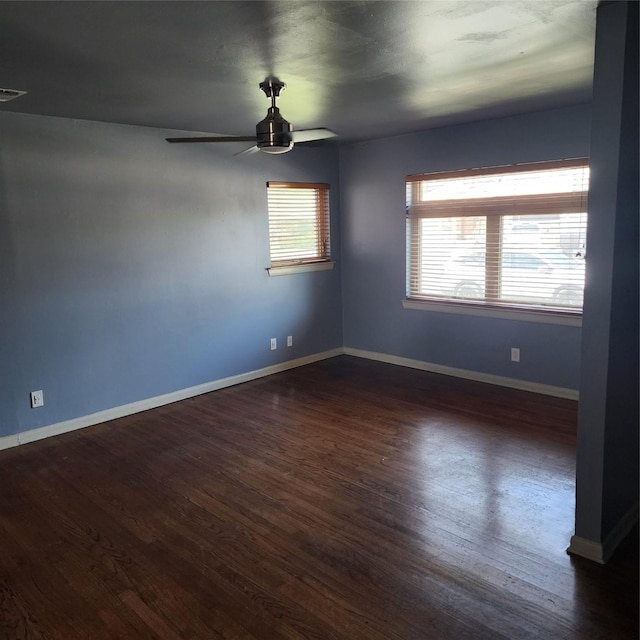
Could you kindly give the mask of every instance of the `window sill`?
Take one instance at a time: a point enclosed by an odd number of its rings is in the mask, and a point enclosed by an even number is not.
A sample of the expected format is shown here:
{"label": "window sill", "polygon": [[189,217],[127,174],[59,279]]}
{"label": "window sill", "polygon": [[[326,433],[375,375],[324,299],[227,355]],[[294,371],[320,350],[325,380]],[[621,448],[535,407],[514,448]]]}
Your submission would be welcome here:
{"label": "window sill", "polygon": [[304,263],[272,267],[266,269],[270,277],[288,275],[299,273],[303,273],[315,271],[332,270],[335,264],[335,261],[320,261],[322,262]]}
{"label": "window sill", "polygon": [[527,309],[503,308],[480,305],[430,300],[404,299],[402,302],[403,308],[424,311],[431,311],[454,314],[504,319],[578,327],[582,327],[582,314],[566,313],[550,311],[539,311]]}

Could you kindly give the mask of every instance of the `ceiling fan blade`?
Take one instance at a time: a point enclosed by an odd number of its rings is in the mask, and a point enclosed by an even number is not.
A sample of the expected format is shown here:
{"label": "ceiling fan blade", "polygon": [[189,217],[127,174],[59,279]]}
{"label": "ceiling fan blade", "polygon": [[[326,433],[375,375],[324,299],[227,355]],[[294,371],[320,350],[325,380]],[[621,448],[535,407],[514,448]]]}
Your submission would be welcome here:
{"label": "ceiling fan blade", "polygon": [[315,129],[308,129],[294,130],[292,133],[292,138],[295,143],[300,143],[321,140],[336,137],[338,134],[326,128],[317,128]]}
{"label": "ceiling fan blade", "polygon": [[253,154],[260,151],[259,146],[255,145],[253,146],[248,148],[244,150],[237,153],[233,154],[235,156]]}
{"label": "ceiling fan blade", "polygon": [[170,143],[201,143],[224,142],[256,142],[256,136],[207,136],[203,137],[194,137],[172,138],[166,138],[166,141]]}

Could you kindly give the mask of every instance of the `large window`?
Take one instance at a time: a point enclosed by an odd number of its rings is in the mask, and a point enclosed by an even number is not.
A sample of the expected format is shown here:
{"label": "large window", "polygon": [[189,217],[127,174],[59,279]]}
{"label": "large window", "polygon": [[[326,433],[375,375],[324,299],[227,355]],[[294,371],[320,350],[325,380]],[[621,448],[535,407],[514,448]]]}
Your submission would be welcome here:
{"label": "large window", "polygon": [[330,249],[329,216],[329,184],[319,184],[277,182],[267,182],[271,268],[276,268],[329,262],[331,258]]}
{"label": "large window", "polygon": [[413,176],[407,177],[407,297],[416,300],[454,302],[466,305],[518,308],[576,314],[581,312],[584,286],[587,216],[588,168],[586,159]]}

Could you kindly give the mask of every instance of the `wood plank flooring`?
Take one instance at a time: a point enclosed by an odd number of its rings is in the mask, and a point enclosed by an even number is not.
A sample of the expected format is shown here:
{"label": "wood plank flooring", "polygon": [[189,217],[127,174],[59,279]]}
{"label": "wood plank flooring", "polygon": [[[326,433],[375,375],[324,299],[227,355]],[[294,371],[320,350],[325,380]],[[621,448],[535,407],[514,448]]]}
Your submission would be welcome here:
{"label": "wood plank flooring", "polygon": [[69,434],[0,452],[0,638],[5,640],[198,639],[255,640],[619,639],[638,638],[638,531],[605,567],[565,554],[574,525],[574,475],[576,403],[343,356]]}

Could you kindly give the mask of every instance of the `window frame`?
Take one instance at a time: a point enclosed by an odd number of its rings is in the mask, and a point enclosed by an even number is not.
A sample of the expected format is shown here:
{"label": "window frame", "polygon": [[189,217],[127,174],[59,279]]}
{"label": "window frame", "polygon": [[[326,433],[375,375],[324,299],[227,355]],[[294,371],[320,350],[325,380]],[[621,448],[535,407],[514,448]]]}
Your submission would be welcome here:
{"label": "window frame", "polygon": [[[588,158],[580,157],[565,160],[509,165],[466,170],[439,172],[406,176],[405,185],[409,194],[406,210],[407,233],[406,294],[403,304],[403,308],[437,311],[581,326],[582,307],[575,308],[537,304],[533,302],[519,303],[499,300],[501,271],[503,219],[508,216],[557,214],[578,212],[587,215],[588,177],[582,190],[564,193],[547,193],[519,196],[498,196],[435,200],[422,200],[421,185],[426,181],[443,180],[568,168],[586,168],[588,173]],[[422,277],[421,234],[419,221],[426,218],[439,219],[450,217],[460,218],[482,216],[486,222],[485,242],[488,251],[496,250],[485,260],[485,295],[481,300],[468,299],[452,296],[420,293],[419,281]]]}
{"label": "window frame", "polygon": [[[270,266],[266,269],[269,275],[274,276],[332,269],[335,263],[331,257],[330,202],[330,183],[319,183],[268,181],[267,186],[267,200],[269,232],[269,248]],[[281,190],[280,197],[287,192],[283,190],[311,190],[315,192],[315,234],[316,254],[308,257],[296,257],[291,255],[274,260],[274,253],[284,249],[274,244],[277,226],[273,221],[281,212],[273,208],[270,199],[270,189]]]}

